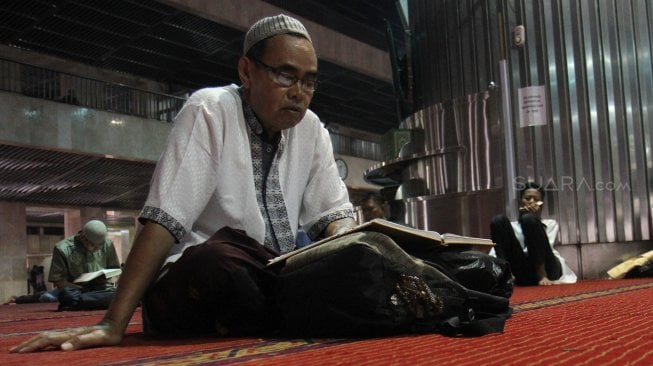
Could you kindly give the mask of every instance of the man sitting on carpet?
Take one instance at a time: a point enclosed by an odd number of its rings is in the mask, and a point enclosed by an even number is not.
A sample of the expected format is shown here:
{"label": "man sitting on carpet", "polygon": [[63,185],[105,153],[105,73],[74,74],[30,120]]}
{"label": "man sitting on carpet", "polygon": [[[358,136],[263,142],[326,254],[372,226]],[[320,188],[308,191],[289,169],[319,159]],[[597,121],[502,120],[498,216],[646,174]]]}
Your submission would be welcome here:
{"label": "man sitting on carpet", "polygon": [[120,268],[120,263],[112,240],[107,238],[108,231],[106,226],[101,220],[89,220],[76,235],[66,238],[55,245],[48,279],[58,290],[59,310],[82,310],[107,309],[115,294],[114,284],[104,276],[100,276],[90,281],[82,283],[74,282],[81,274],[112,268]]}
{"label": "man sitting on carpet", "polygon": [[536,183],[528,182],[520,192],[519,211],[519,220],[513,223],[503,214],[498,215],[493,218],[491,224],[491,237],[496,246],[493,250],[499,258],[507,260],[510,264],[517,285],[547,285],[576,282],[576,275],[567,265],[563,257],[553,248],[558,236],[559,224],[554,220],[541,218],[544,194],[544,189]]}
{"label": "man sitting on carpet", "polygon": [[[143,300],[144,331],[149,334],[197,334],[211,331],[230,335],[259,328],[263,325],[257,321],[267,314],[250,311],[247,317],[234,319],[229,313],[266,307],[260,292],[242,291],[260,282],[261,268],[275,255],[293,250],[297,228],[301,226],[312,239],[337,234],[356,226],[346,187],[338,175],[329,135],[315,114],[307,109],[317,86],[317,57],[308,32],[298,20],[284,15],[262,18],[252,26],[245,36],[244,55],[238,61],[238,71],[242,85],[202,89],[192,95],[179,113],[153,177],[148,198],[139,218],[144,226],[137,236],[125,265],[114,300],[104,318],[98,325],[43,333],[13,348],[10,352],[30,352],[49,347],[58,347],[67,350],[120,343],[135,308]],[[234,236],[250,236],[248,243],[215,245],[206,242],[209,236],[229,226]]]}

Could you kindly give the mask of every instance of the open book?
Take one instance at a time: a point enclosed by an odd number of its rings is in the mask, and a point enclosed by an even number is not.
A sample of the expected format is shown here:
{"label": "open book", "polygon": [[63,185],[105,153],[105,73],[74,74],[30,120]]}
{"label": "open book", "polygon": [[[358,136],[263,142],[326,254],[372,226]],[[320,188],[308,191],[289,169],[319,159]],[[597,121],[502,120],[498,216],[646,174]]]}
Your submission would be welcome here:
{"label": "open book", "polygon": [[494,245],[493,240],[483,238],[471,237],[447,233],[443,234],[434,231],[422,230],[395,223],[382,219],[375,219],[357,226],[349,231],[320,240],[300,249],[281,255],[269,261],[268,266],[284,261],[288,258],[299,253],[316,246],[325,244],[334,239],[352,233],[366,231],[380,232],[390,237],[400,246],[404,247],[411,246],[437,246],[441,247],[456,246],[463,246],[467,249],[476,249],[488,253]]}
{"label": "open book", "polygon": [[624,278],[629,271],[638,266],[643,266],[653,261],[653,250],[644,253],[636,257],[627,260],[614,267],[607,271],[607,273],[611,279],[620,279]]}
{"label": "open book", "polygon": [[83,273],[72,282],[77,283],[83,283],[88,282],[97,278],[104,275],[108,279],[120,275],[122,271],[119,267],[114,269],[104,269],[92,272]]}

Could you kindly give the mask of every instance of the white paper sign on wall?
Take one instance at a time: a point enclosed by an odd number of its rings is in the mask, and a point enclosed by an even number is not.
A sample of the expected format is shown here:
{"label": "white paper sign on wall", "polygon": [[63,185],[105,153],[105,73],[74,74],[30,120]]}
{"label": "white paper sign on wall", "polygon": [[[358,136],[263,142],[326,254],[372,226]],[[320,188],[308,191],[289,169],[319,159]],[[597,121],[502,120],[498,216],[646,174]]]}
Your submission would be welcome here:
{"label": "white paper sign on wall", "polygon": [[529,87],[518,88],[519,109],[520,117],[520,126],[525,127],[542,125],[546,125],[548,122],[548,105],[546,95],[546,90],[545,86],[529,86]]}

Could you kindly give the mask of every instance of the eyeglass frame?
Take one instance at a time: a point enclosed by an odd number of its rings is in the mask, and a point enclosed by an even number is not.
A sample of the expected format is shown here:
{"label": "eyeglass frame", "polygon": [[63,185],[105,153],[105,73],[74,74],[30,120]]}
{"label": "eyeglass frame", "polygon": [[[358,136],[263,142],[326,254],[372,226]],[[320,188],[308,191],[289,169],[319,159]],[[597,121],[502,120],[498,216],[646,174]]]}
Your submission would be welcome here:
{"label": "eyeglass frame", "polygon": [[[319,83],[316,77],[313,79],[301,79],[290,73],[281,69],[281,68],[271,66],[257,59],[253,58],[252,59],[257,66],[262,66],[265,70],[269,72],[272,77],[272,81],[273,81],[278,85],[287,88],[291,87],[299,82],[300,88],[306,92],[313,93],[317,90]],[[280,76],[281,77],[289,80],[288,84],[280,80]],[[310,89],[306,83],[313,82],[313,87]]]}

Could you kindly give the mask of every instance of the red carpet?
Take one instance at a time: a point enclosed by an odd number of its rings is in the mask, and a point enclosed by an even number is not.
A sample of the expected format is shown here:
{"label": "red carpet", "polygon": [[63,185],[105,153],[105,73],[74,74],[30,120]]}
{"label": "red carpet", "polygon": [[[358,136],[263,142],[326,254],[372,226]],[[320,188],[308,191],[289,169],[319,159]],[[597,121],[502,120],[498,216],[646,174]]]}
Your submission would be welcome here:
{"label": "red carpet", "polygon": [[[0,365],[44,364],[77,365],[195,365],[203,364],[278,365],[534,365],[653,365],[653,278],[627,280],[582,281],[577,284],[545,287],[517,287],[511,300],[515,313],[508,321],[504,333],[475,338],[452,338],[438,335],[402,336],[387,338],[352,340],[261,339],[253,338],[225,339],[208,338],[167,341],[146,339],[140,332],[140,311],[136,313],[130,325],[127,336],[120,346],[70,352],[48,351],[19,355],[6,352],[0,353]],[[104,312],[55,312],[56,304],[24,304],[0,306],[0,346],[5,350],[43,330],[90,324],[99,320]]]}

